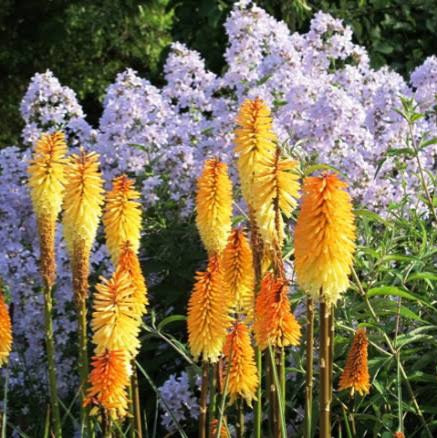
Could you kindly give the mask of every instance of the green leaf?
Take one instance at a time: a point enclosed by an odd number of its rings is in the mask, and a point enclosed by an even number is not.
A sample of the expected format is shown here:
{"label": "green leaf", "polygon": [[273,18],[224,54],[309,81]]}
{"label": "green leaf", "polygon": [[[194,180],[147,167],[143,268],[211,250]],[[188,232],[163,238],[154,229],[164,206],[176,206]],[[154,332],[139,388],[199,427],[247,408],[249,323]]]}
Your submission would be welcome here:
{"label": "green leaf", "polygon": [[179,321],[186,321],[187,319],[188,318],[184,315],[171,315],[167,317],[160,322],[157,327],[157,330],[160,331],[166,326],[171,323]]}
{"label": "green leaf", "polygon": [[412,293],[398,288],[393,286],[384,286],[380,287],[373,288],[367,291],[368,297],[381,296],[397,296],[412,301],[418,302],[434,310],[434,307],[422,298]]}
{"label": "green leaf", "polygon": [[407,282],[409,282],[415,280],[424,280],[437,281],[437,274],[432,273],[428,272],[418,272],[420,273],[416,273],[409,275],[406,281]]}
{"label": "green leaf", "polygon": [[369,210],[363,209],[355,209],[354,212],[356,216],[364,217],[373,220],[371,221],[380,222],[384,224],[384,225],[388,225],[387,221],[377,214]]}

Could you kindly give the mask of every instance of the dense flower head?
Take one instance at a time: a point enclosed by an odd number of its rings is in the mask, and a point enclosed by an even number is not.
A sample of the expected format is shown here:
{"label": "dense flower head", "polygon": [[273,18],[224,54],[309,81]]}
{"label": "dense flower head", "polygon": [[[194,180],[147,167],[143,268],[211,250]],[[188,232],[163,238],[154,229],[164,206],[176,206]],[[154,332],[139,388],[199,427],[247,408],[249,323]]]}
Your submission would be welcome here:
{"label": "dense flower head", "polygon": [[339,382],[339,390],[351,388],[352,394],[356,391],[361,395],[368,394],[370,387],[370,378],[368,368],[368,342],[366,330],[360,327],[355,334],[352,345],[347,357],[345,366]]}
{"label": "dense flower head", "polygon": [[196,273],[195,284],[188,305],[188,317],[187,321],[188,329],[188,340],[191,352],[196,360],[200,355],[204,361],[216,362],[221,354],[226,336],[226,331],[230,324],[230,319],[229,312],[232,299],[227,285],[223,277],[223,269],[220,263],[220,259],[216,254],[210,257],[206,271]]}
{"label": "dense flower head", "polygon": [[299,177],[296,171],[298,163],[288,158],[281,158],[280,148],[277,148],[275,156],[267,159],[261,160],[259,172],[254,182],[255,193],[253,197],[253,203],[256,214],[256,219],[262,239],[268,248],[281,248],[284,240],[284,223],[282,214],[289,218],[297,203],[297,199],[299,196]]}
{"label": "dense flower head", "polygon": [[140,263],[138,256],[133,249],[130,241],[126,241],[121,246],[120,255],[118,261],[117,270],[126,273],[132,283],[133,289],[132,300],[133,298],[133,307],[135,314],[140,317],[146,313],[148,304],[147,287],[145,279],[143,275]]}
{"label": "dense flower head", "polygon": [[322,291],[322,298],[327,302],[335,304],[342,292],[346,290],[349,284],[348,276],[352,267],[355,244],[355,229],[351,198],[344,188],[348,186],[334,174],[325,174],[318,177],[307,177],[304,182],[304,192],[301,209],[297,222],[295,232],[295,267],[299,286],[318,300]]}
{"label": "dense flower head", "polygon": [[254,333],[257,345],[263,350],[267,348],[269,344],[273,347],[278,347],[295,346],[299,344],[301,333],[301,329],[300,325],[291,312],[290,305],[287,294],[288,290],[288,284],[284,279],[276,278],[273,273],[267,271],[262,281],[260,291],[256,299]]}
{"label": "dense flower head", "polygon": [[128,411],[128,402],[127,387],[130,381],[129,377],[131,373],[130,367],[129,356],[124,350],[105,350],[93,357],[92,362],[92,369],[89,376],[90,387],[83,405],[93,405],[100,406],[106,409],[112,419],[116,419],[124,417]]}
{"label": "dense flower head", "polygon": [[96,287],[96,291],[94,295],[93,311],[91,324],[93,331],[93,342],[96,346],[95,350],[97,354],[109,350],[126,349],[132,356],[136,355],[139,349],[139,344],[138,335],[139,331],[138,316],[134,310],[135,306],[133,295],[134,295],[134,289],[131,281],[127,273],[117,270],[108,281],[101,276],[101,281]]}
{"label": "dense flower head", "polygon": [[0,367],[7,363],[11,351],[12,345],[12,326],[9,311],[4,299],[3,288],[0,280]]}
{"label": "dense flower head", "polygon": [[228,242],[224,250],[222,260],[223,266],[224,278],[229,288],[232,298],[233,305],[235,305],[237,312],[249,314],[253,314],[255,287],[254,278],[253,255],[250,245],[245,233],[242,229],[236,228],[229,234]]}
{"label": "dense flower head", "polygon": [[238,396],[244,398],[250,407],[253,400],[256,400],[256,393],[259,382],[255,360],[254,348],[252,347],[248,328],[243,322],[236,322],[227,337],[224,347],[224,354],[230,367],[228,389],[230,397],[230,402],[233,403]]}
{"label": "dense flower head", "polygon": [[38,218],[48,216],[55,220],[61,209],[64,192],[65,176],[64,172],[66,160],[67,146],[63,132],[55,132],[54,134],[43,134],[36,144],[32,159],[29,164],[28,172],[29,176],[29,183],[34,211]]}
{"label": "dense flower head", "polygon": [[104,225],[106,238],[106,243],[113,260],[116,263],[118,259],[122,243],[129,241],[133,250],[137,253],[140,245],[141,223],[141,206],[138,201],[140,194],[134,187],[134,181],[125,175],[114,178],[112,190],[106,193],[106,201],[102,220]]}
{"label": "dense flower head", "polygon": [[103,179],[99,167],[99,157],[95,152],[86,153],[82,148],[80,152],[69,157],[66,169],[66,181],[64,201],[64,213],[63,217],[64,231],[64,235],[69,253],[73,255],[76,242],[83,242],[86,249],[90,250],[94,241],[96,235],[101,213],[101,206],[103,202]]}
{"label": "dense flower head", "polygon": [[246,99],[242,104],[238,113],[236,120],[238,127],[235,131],[235,151],[238,155],[238,167],[243,195],[245,199],[249,204],[252,200],[255,177],[262,167],[261,161],[270,159],[274,156],[276,137],[272,129],[272,123],[270,110],[264,101],[258,98],[252,99]]}
{"label": "dense flower head", "polygon": [[220,253],[226,245],[228,236],[231,230],[232,202],[232,184],[227,171],[227,165],[216,159],[208,159],[204,165],[203,171],[197,182],[196,211],[196,222],[202,242],[209,253]]}

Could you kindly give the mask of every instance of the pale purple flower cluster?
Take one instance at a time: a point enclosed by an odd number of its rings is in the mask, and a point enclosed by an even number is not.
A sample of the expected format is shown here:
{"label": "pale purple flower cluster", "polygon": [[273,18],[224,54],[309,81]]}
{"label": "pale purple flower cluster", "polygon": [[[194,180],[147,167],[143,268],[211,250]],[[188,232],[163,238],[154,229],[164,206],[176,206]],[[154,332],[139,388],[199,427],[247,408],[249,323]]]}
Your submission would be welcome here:
{"label": "pale purple flower cluster", "polygon": [[[232,177],[237,178],[233,162],[233,133],[237,110],[245,98],[261,97],[272,107],[275,130],[284,149],[295,154],[306,163],[328,163],[345,174],[356,202],[383,214],[388,204],[410,194],[410,207],[424,208],[418,197],[417,163],[394,156],[386,157],[387,151],[405,147],[407,125],[396,111],[401,106],[400,95],[413,97],[428,116],[418,122],[415,132],[416,138],[426,132],[431,136],[437,136],[435,112],[437,85],[437,57],[430,57],[412,73],[410,84],[388,68],[372,70],[365,49],[353,43],[351,29],[322,11],[315,15],[306,34],[290,33],[286,26],[249,1],[236,2],[225,24],[229,41],[225,54],[226,68],[222,77],[209,72],[199,54],[178,43],[173,44],[164,69],[166,84],[161,88],[156,87],[130,69],[120,73],[108,88],[99,125],[95,130],[90,127],[73,91],[61,85],[51,72],[34,75],[21,104],[21,112],[26,124],[23,133],[24,143],[31,144],[45,131],[65,129],[72,145],[80,144],[100,152],[103,170],[107,179],[122,172],[128,172],[137,178],[142,187],[145,207],[169,198],[179,205],[181,215],[192,213],[195,180],[206,157],[216,156],[230,164]],[[0,194],[0,242],[2,249],[0,272],[11,289],[14,306],[14,326],[16,345],[12,363],[17,363],[15,379],[23,383],[22,369],[31,370],[32,377],[37,383],[45,380],[42,326],[42,297],[38,292],[39,278],[37,270],[38,247],[28,191],[25,186],[27,162],[31,151],[10,147],[0,151],[1,189]],[[56,342],[63,347],[75,330],[68,262],[60,239],[59,266],[59,284],[56,291]],[[73,358],[63,356],[61,347],[59,361],[60,384],[65,390],[71,382]],[[420,152],[426,170],[435,171],[437,150],[434,144]],[[108,260],[104,247],[99,247],[93,256],[95,265]],[[185,376],[172,380],[163,390],[185,385]],[[188,395],[184,403],[192,405],[193,401]],[[176,396],[172,389],[170,401]]]}
{"label": "pale purple flower cluster", "polygon": [[175,374],[172,374],[159,389],[161,399],[163,400],[165,404],[161,401],[161,404],[164,412],[161,416],[161,423],[168,431],[174,431],[176,427],[172,417],[168,412],[170,410],[179,424],[184,423],[189,419],[197,419],[199,414],[199,407],[197,397],[194,393],[194,384],[190,385],[190,381],[187,372],[183,371],[177,378]]}

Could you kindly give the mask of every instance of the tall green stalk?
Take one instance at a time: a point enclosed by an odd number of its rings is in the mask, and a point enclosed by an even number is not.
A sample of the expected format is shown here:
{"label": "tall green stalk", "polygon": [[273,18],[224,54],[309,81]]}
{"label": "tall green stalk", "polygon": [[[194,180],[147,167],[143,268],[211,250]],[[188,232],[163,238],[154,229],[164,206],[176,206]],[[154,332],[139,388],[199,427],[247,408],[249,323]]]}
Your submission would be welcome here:
{"label": "tall green stalk", "polygon": [[312,416],[313,394],[313,364],[314,342],[314,304],[313,300],[310,296],[307,300],[307,313],[306,336],[306,373],[305,396],[304,432],[304,438],[310,438],[312,431]]}
{"label": "tall green stalk", "polygon": [[331,391],[330,386],[331,379],[330,376],[330,367],[329,365],[330,349],[329,341],[330,337],[330,328],[329,324],[330,316],[330,310],[328,306],[322,299],[320,303],[320,420],[320,432],[319,434],[320,438],[331,438],[331,425],[330,402]]}
{"label": "tall green stalk", "polygon": [[52,298],[52,288],[47,285],[43,289],[44,299],[44,311],[45,333],[48,368],[48,374],[50,397],[52,412],[52,419],[54,431],[54,436],[57,438],[61,438],[62,434],[61,419],[57,391],[56,368],[55,357],[54,336],[53,332],[52,309],[53,305]]}
{"label": "tall green stalk", "polygon": [[259,384],[257,390],[257,398],[255,402],[254,415],[255,415],[254,420],[254,434],[255,438],[262,438],[262,432],[261,428],[262,422],[262,387],[261,383],[262,379],[262,353],[258,346],[255,350],[257,371],[258,372]]}
{"label": "tall green stalk", "polygon": [[209,369],[208,361],[204,361],[202,365],[202,376],[201,391],[199,407],[200,412],[199,415],[199,435],[198,433],[199,438],[207,438],[207,399],[208,391]]}
{"label": "tall green stalk", "polygon": [[142,423],[141,408],[139,391],[138,376],[136,364],[134,358],[132,361],[132,368],[131,385],[130,383],[131,391],[132,416],[133,414],[132,422],[132,429],[134,438],[143,438],[142,427]]}

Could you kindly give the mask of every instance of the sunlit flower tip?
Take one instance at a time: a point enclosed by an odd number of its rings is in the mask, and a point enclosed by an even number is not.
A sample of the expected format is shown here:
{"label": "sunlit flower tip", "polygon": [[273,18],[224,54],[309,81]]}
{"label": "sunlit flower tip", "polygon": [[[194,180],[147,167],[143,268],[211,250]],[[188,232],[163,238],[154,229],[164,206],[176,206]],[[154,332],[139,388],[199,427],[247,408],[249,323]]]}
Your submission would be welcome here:
{"label": "sunlit flower tip", "polygon": [[87,396],[84,401],[84,405],[100,406],[106,409],[112,419],[116,419],[124,417],[128,411],[128,402],[127,387],[130,381],[129,377],[131,373],[129,355],[123,350],[115,350],[111,351],[104,351],[92,358],[92,369],[89,376],[89,380],[90,386],[87,392]]}
{"label": "sunlit flower tip", "polygon": [[243,195],[249,205],[252,201],[254,177],[262,167],[261,162],[264,159],[268,159],[274,156],[276,137],[272,129],[272,123],[270,110],[266,104],[259,98],[245,100],[242,104],[236,119],[238,127],[235,131],[235,142],[236,146],[235,150],[238,155],[238,167]]}
{"label": "sunlit flower tip", "polygon": [[352,396],[355,390],[361,395],[369,393],[370,387],[370,379],[367,360],[368,341],[365,329],[359,328],[355,334],[352,345],[347,357],[345,367],[340,379],[339,386],[339,390],[351,388]]}
{"label": "sunlit flower tip", "polygon": [[228,335],[224,347],[224,354],[230,367],[229,381],[229,385],[228,389],[230,397],[230,402],[233,403],[238,396],[244,398],[250,407],[253,400],[256,400],[256,393],[259,382],[255,360],[255,354],[251,342],[248,327],[243,323],[237,322]]}
{"label": "sunlit flower tip", "polygon": [[64,190],[65,176],[64,172],[66,161],[67,146],[64,134],[60,132],[43,135],[36,144],[32,159],[29,164],[28,171],[32,202],[35,213],[38,218],[49,216],[54,222],[59,213],[62,205]]}
{"label": "sunlit flower tip", "polygon": [[254,301],[254,277],[253,256],[251,248],[247,238],[243,230],[239,229],[234,229],[229,236],[227,244],[223,253],[222,260],[225,281],[227,282],[232,298],[233,303],[236,307],[237,312],[249,314],[253,313]]}
{"label": "sunlit flower tip", "polygon": [[205,247],[210,254],[219,253],[223,250],[226,245],[228,236],[231,230],[232,202],[232,184],[227,171],[227,165],[215,159],[208,159],[205,163],[201,176],[197,179],[196,214],[196,222],[200,236]]}
{"label": "sunlit flower tip", "polygon": [[63,219],[65,240],[70,254],[74,257],[74,246],[79,241],[86,249],[90,250],[95,238],[101,214],[101,208],[103,201],[103,179],[99,167],[99,157],[95,152],[87,153],[82,148],[79,153],[69,157],[66,169],[66,182],[63,209],[64,209]]}
{"label": "sunlit flower tip", "polygon": [[134,292],[131,280],[126,273],[116,270],[111,279],[107,280],[101,277],[101,281],[96,287],[96,291],[94,295],[94,301],[91,325],[93,330],[93,342],[96,346],[95,350],[97,354],[101,353],[106,350],[111,350],[126,349],[132,356],[136,355],[139,349],[139,344],[138,335],[139,331],[138,316],[134,310],[135,305],[133,296]]}
{"label": "sunlit flower tip", "polygon": [[260,233],[263,240],[266,245],[271,248],[278,248],[282,247],[284,236],[284,223],[282,214],[288,219],[296,206],[299,195],[299,176],[297,172],[298,164],[297,162],[287,158],[281,158],[279,149],[278,147],[275,156],[271,158],[261,160],[263,165],[254,181],[254,186],[256,194],[253,198],[253,203],[256,213],[256,218]]}
{"label": "sunlit flower tip", "polygon": [[348,288],[349,282],[348,276],[351,271],[355,246],[355,229],[351,198],[348,193],[344,190],[347,184],[343,182],[334,174],[325,174],[318,177],[309,177],[304,180],[302,207],[297,220],[295,232],[295,267],[299,286],[316,299],[320,298],[320,293],[322,289],[322,298],[329,304],[335,304],[343,292]]}
{"label": "sunlit flower tip", "polygon": [[122,175],[114,179],[112,190],[107,193],[103,217],[103,221],[105,232],[107,246],[114,262],[117,262],[122,243],[126,241],[130,241],[134,251],[137,253],[140,245],[141,223],[141,206],[139,201],[140,193],[135,190],[133,181],[126,176]]}
{"label": "sunlit flower tip", "polygon": [[0,284],[0,366],[3,366],[8,361],[12,346],[12,327],[11,320],[8,308],[5,302],[3,291]]}
{"label": "sunlit flower tip", "polygon": [[405,438],[405,436],[403,432],[399,431],[398,431],[394,433],[393,438]]}
{"label": "sunlit flower tip", "polygon": [[192,355],[196,359],[201,356],[204,361],[216,362],[221,355],[227,332],[231,320],[229,314],[231,302],[231,298],[228,287],[224,279],[218,256],[214,255],[210,257],[206,272],[197,272],[196,274],[194,287],[188,305],[188,316],[187,320],[189,345]]}
{"label": "sunlit flower tip", "polygon": [[148,299],[146,282],[142,272],[140,263],[137,255],[133,249],[130,241],[126,241],[121,246],[120,256],[118,262],[117,269],[127,274],[132,282],[133,288],[133,294],[132,296],[135,313],[140,317],[147,312]]}
{"label": "sunlit flower tip", "polygon": [[[227,425],[226,419],[224,418],[223,418],[220,431],[219,438],[229,438],[230,436]],[[210,423],[210,436],[214,438],[215,438],[217,434],[217,430],[219,425],[219,421],[217,419],[213,419]]]}
{"label": "sunlit flower tip", "polygon": [[288,292],[288,284],[285,280],[275,278],[273,274],[269,272],[263,278],[260,290],[256,300],[254,330],[256,343],[263,351],[269,344],[274,347],[279,347],[294,346],[299,344],[301,336],[301,328],[291,311],[287,294]]}

